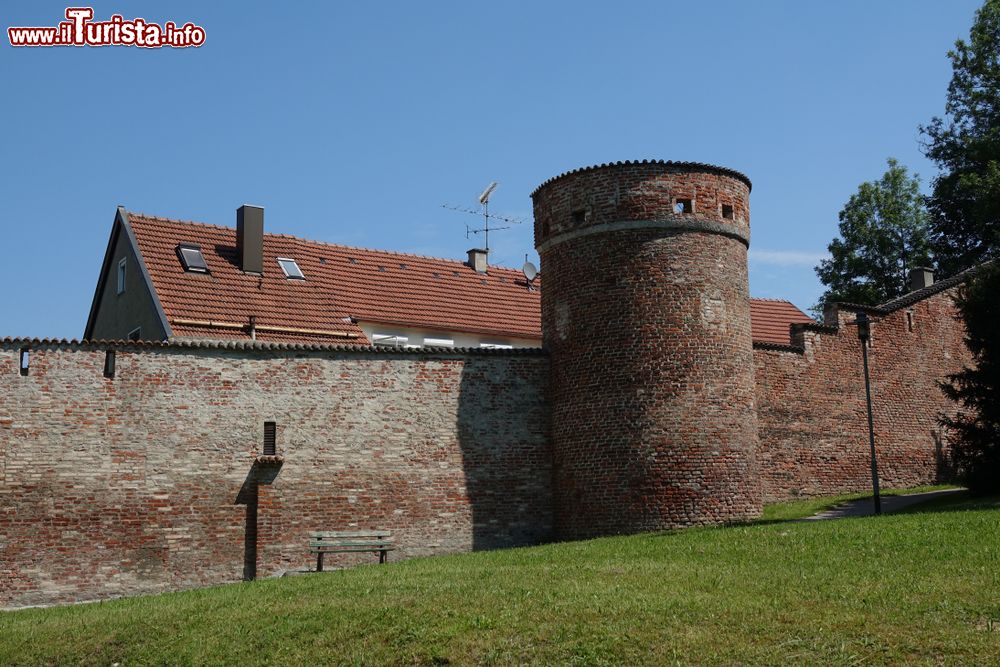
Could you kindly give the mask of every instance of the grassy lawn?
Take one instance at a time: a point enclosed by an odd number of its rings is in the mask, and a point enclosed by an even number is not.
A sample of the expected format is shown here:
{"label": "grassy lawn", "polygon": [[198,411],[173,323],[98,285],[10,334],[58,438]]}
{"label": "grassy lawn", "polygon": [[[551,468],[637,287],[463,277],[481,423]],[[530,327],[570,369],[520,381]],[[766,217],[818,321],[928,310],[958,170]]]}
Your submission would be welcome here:
{"label": "grassy lawn", "polygon": [[958,500],[952,508],[943,504],[898,515],[822,522],[774,523],[683,531],[406,561],[395,564],[88,605],[0,613],[0,664],[289,664],[793,664],[1000,664],[1000,501]]}

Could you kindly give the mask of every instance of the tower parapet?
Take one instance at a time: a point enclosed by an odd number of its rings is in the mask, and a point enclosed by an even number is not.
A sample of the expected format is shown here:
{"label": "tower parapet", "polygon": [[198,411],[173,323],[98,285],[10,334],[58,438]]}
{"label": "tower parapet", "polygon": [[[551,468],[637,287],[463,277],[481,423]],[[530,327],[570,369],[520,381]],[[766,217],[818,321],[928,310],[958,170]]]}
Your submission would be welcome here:
{"label": "tower parapet", "polygon": [[758,442],[747,267],[750,180],[736,171],[697,163],[645,161],[609,164],[572,171],[545,182],[533,193],[536,246],[541,257],[543,342],[551,353],[552,431],[557,533],[565,539],[750,519],[761,512],[761,496],[756,454]]}

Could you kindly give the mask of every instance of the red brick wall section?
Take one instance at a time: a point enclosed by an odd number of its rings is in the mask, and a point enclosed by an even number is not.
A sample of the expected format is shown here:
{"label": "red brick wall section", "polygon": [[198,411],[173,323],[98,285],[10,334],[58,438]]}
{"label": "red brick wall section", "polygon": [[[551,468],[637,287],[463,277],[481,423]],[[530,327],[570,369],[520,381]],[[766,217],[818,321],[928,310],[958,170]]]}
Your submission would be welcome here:
{"label": "red brick wall section", "polygon": [[[32,350],[29,376],[18,374],[18,346],[0,347],[0,606],[20,606],[172,590],[240,580],[255,564],[258,576],[312,564],[306,545],[308,530],[392,529],[401,549],[390,558],[539,543],[551,535],[551,508],[546,396],[548,361],[542,354],[507,353],[422,355],[369,352],[285,352],[133,347],[118,349],[115,379],[103,378],[104,350],[90,345],[42,346]],[[283,465],[256,465],[265,419],[278,423],[277,447]],[[246,548],[245,534],[255,528],[259,537],[256,555]],[[253,499],[256,480],[259,490],[255,526],[245,503]],[[374,561],[368,554],[351,559],[330,557],[328,563]]]}
{"label": "red brick wall section", "polygon": [[[571,172],[546,183],[534,193],[535,239],[541,256],[543,337],[552,361],[551,389],[555,524],[558,536],[573,538],[739,520],[757,516],[761,511],[748,287],[746,240],[749,233],[748,183],[743,177],[712,167],[663,163],[624,163]],[[691,200],[692,212],[674,213],[676,200]]]}
{"label": "red brick wall section", "polygon": [[[860,342],[853,322],[857,312],[840,308],[827,323],[840,327],[834,332],[804,331],[796,338],[803,351],[755,350],[761,469],[766,499],[773,500],[799,496],[871,490],[870,461]],[[888,314],[876,314],[870,353],[876,444],[882,486],[905,487],[949,480],[947,452],[937,418],[941,414],[955,409],[938,388],[939,381],[972,361],[963,340],[964,330],[953,303],[954,287]]]}

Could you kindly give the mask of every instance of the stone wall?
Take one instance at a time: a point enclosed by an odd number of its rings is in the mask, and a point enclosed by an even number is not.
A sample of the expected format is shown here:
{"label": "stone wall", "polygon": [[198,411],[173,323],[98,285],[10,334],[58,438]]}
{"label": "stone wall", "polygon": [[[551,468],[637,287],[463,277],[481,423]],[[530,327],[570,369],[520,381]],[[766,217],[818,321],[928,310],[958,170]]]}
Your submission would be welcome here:
{"label": "stone wall", "polygon": [[[401,549],[390,558],[539,543],[549,538],[552,530],[546,396],[548,359],[538,352],[422,353],[328,350],[281,350],[265,344],[247,349],[152,344],[116,347],[114,378],[104,377],[105,348],[84,344],[34,344],[27,376],[19,374],[19,342],[0,347],[0,607],[52,603],[195,587],[307,567],[313,562],[306,546],[308,530],[391,529]],[[277,423],[277,459],[260,458],[265,420]],[[367,553],[352,560],[375,560]]]}
{"label": "stone wall", "polygon": [[[856,327],[850,325],[857,311],[843,306],[827,314],[827,327],[802,327],[795,334],[796,347],[758,346],[755,350],[758,415],[761,439],[760,459],[766,499],[774,500],[799,495],[814,495],[871,490],[870,461],[861,350]],[[888,487],[906,487],[948,480],[947,454],[937,416],[956,409],[942,394],[937,383],[972,361],[963,340],[964,328],[954,305],[954,286],[884,313],[874,309],[870,354],[875,430],[881,485]]]}

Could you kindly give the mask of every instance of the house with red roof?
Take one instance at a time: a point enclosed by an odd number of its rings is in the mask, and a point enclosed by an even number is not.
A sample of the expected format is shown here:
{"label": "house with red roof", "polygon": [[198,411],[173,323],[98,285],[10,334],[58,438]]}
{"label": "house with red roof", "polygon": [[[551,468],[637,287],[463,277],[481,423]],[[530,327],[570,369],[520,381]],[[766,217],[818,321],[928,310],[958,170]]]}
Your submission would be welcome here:
{"label": "house with red roof", "polygon": [[[540,294],[543,287],[541,274],[529,281],[521,271],[487,264],[487,251],[471,248],[465,261],[351,247],[264,232],[264,210],[247,204],[237,209],[236,228],[168,219],[118,208],[83,337],[88,340],[249,340],[369,346],[511,348],[542,346]],[[752,334],[755,342],[789,345],[791,324],[814,321],[788,301],[751,299]]]}

